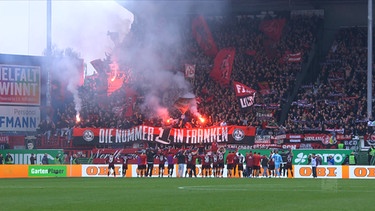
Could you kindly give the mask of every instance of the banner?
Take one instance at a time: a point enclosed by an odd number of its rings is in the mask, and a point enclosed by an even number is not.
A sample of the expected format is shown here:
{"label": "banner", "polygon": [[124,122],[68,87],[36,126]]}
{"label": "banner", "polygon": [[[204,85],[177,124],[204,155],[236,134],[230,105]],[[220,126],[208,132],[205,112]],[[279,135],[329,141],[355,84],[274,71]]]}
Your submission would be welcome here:
{"label": "banner", "polygon": [[[267,149],[274,148],[285,149],[318,150],[336,150],[338,141],[329,141],[334,140],[330,134],[288,134],[255,136],[255,127],[247,127],[234,125],[225,127],[189,128],[170,128],[152,127],[142,125],[125,130],[113,128],[75,128],[73,132],[74,139],[73,146],[100,145],[122,145],[126,144],[129,145],[138,143],[142,141],[155,142],[166,144],[209,144],[215,141],[224,143],[228,145],[233,144],[247,144],[239,147],[245,149]],[[354,149],[357,145],[359,141],[349,140],[341,140],[340,142],[344,143],[346,150]]]}
{"label": "banner", "polygon": [[[100,165],[82,165],[82,177],[108,177],[108,164],[104,165],[105,164]],[[115,163],[115,168],[114,170],[116,174],[117,177],[121,177],[122,175],[122,165],[116,164]],[[127,177],[131,176],[131,171],[129,168],[127,171]],[[110,176],[112,177],[114,176],[113,172],[110,172]]]}
{"label": "banner", "polygon": [[195,76],[196,65],[194,64],[185,64],[185,78],[194,78]]}
{"label": "banner", "polygon": [[197,42],[200,47],[207,56],[209,56],[213,57],[217,54],[218,50],[213,38],[210,30],[203,16],[197,16],[192,22],[192,31],[193,35]]}
{"label": "banner", "polygon": [[30,164],[30,160],[31,154],[35,154],[34,155],[36,159],[35,164],[40,164],[44,155],[47,154],[49,164],[54,164],[55,162],[55,158],[57,154],[63,155],[63,150],[59,149],[51,149],[47,150],[0,150],[0,154],[3,154],[4,159],[8,152],[12,156],[13,160],[13,164]]}
{"label": "banner", "polygon": [[322,144],[327,145],[333,145],[337,143],[337,139],[336,138],[333,134],[305,134],[304,136],[304,140],[305,142],[314,141],[320,141]]}
{"label": "banner", "polygon": [[64,165],[59,166],[55,165],[29,165],[28,168],[28,176],[31,177],[66,177],[67,175],[67,167]]}
{"label": "banner", "polygon": [[327,159],[330,155],[334,158],[335,164],[340,165],[342,164],[345,158],[351,154],[352,150],[338,150],[330,149],[326,150],[293,150],[294,155],[293,162],[294,165],[307,165],[308,163],[308,156],[314,153],[322,158],[322,165],[327,165]]}
{"label": "banner", "polygon": [[26,105],[41,105],[40,96],[41,90],[41,86],[40,73],[41,75],[40,67],[36,66],[28,66],[10,65],[0,64],[0,104]]}
{"label": "banner", "polygon": [[373,166],[348,166],[349,170],[348,177],[351,179],[375,179],[375,167]]}
{"label": "banner", "polygon": [[0,144],[9,144],[9,136],[0,135]]}
{"label": "banner", "polygon": [[301,62],[302,58],[302,54],[299,52],[300,53],[290,54],[288,56],[288,62]]}
{"label": "banner", "polygon": [[302,53],[300,52],[296,53],[292,53],[286,52],[285,56],[287,61],[290,62],[301,62],[302,58]]}
{"label": "banner", "polygon": [[[328,179],[326,178],[337,179],[375,179],[375,167],[371,166],[344,165],[343,166],[337,165],[331,166],[333,165],[323,165],[317,167],[317,178],[321,178]],[[312,174],[312,170],[310,165],[294,165],[295,178],[313,178]],[[329,183],[325,184],[329,186]]]}
{"label": "banner", "polygon": [[0,106],[0,131],[18,131],[27,132],[25,131],[35,132],[40,122],[40,108],[38,107],[15,106]]}
{"label": "banner", "polygon": [[[317,178],[332,179],[344,178],[343,173],[343,168],[347,168],[347,166],[335,165],[322,165],[317,167]],[[311,165],[294,165],[294,177],[297,178],[313,178]]]}
{"label": "banner", "polygon": [[255,127],[237,126],[224,126],[188,129],[170,128],[165,129],[160,127],[156,127],[142,125],[129,129],[103,128],[74,128],[73,133],[73,146],[92,145],[117,145],[130,144],[141,141],[156,142],[166,144],[208,144],[213,142],[224,143],[228,143],[249,144],[254,140],[255,132]]}
{"label": "banner", "polygon": [[275,41],[279,41],[281,37],[283,29],[286,23],[286,19],[274,19],[270,20],[263,20],[260,24],[260,31],[261,31],[270,39]]}
{"label": "banner", "polygon": [[214,80],[222,85],[228,85],[230,82],[231,75],[234,61],[235,53],[235,49],[233,48],[227,48],[219,51],[215,58],[214,63],[213,69],[210,73],[210,75]]}

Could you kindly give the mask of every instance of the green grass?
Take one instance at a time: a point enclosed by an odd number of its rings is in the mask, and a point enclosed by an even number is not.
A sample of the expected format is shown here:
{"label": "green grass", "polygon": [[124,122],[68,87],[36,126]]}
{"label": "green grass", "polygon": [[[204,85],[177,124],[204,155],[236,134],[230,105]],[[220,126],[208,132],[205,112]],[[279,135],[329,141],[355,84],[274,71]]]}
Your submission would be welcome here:
{"label": "green grass", "polygon": [[347,180],[325,179],[252,179],[244,178],[240,179],[206,178],[70,178],[41,178],[39,179],[0,179],[0,210],[7,210],[119,210],[230,210],[323,210],[372,210],[373,206],[375,180]]}

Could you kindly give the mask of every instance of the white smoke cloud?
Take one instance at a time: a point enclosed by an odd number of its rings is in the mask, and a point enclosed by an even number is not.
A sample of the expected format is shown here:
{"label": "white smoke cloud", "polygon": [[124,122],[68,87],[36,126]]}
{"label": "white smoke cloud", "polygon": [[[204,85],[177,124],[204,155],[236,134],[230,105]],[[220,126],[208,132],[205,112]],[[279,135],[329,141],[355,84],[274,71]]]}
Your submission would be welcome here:
{"label": "white smoke cloud", "polygon": [[[173,2],[162,2],[155,4],[148,2],[133,2],[132,8],[136,8],[138,12],[135,18],[136,21],[132,30],[136,27],[137,39],[142,41],[140,45],[133,45],[133,48],[129,48],[125,51],[121,51],[117,56],[120,60],[136,64],[135,70],[140,79],[134,84],[145,93],[144,103],[142,107],[145,115],[154,117],[155,115],[164,119],[170,118],[168,112],[173,106],[174,102],[180,98],[188,95],[192,98],[196,98],[192,92],[192,86],[185,78],[182,72],[184,64],[178,63],[174,60],[185,53],[184,39],[185,33],[191,31],[191,26],[189,22],[187,14],[192,13],[198,14],[197,9],[203,12],[212,11],[213,8],[223,11],[226,3],[216,1],[213,7],[199,7],[193,2],[184,1],[179,3],[179,7],[175,7]],[[198,112],[196,101],[194,99],[190,108],[190,112],[196,116],[201,116]],[[171,8],[176,9],[173,15],[166,15],[162,8]],[[167,69],[168,65],[176,65],[173,71]]]}
{"label": "white smoke cloud", "polygon": [[[90,75],[94,73],[94,69],[89,62],[96,59],[104,59],[107,53],[112,53],[114,48],[115,42],[122,42],[131,28],[134,18],[133,14],[114,1],[52,1],[52,41],[55,47],[59,49],[71,48],[75,51],[77,51],[87,65],[87,74]],[[60,71],[52,73],[59,76],[53,77],[68,83],[67,88],[72,94],[76,112],[78,119],[82,106],[82,101],[79,95],[78,89],[80,82],[82,72],[77,69],[77,64],[71,60],[67,58],[60,60],[54,64]],[[117,41],[108,35],[110,31],[117,34]]]}
{"label": "white smoke cloud", "polygon": [[133,14],[116,2],[106,0],[108,1],[52,1],[52,43],[61,49],[68,48],[72,48],[79,52],[87,65],[89,75],[93,74],[94,70],[90,63],[92,60],[105,58],[105,53],[111,53],[114,47],[114,43],[108,35],[108,32],[117,32],[120,40],[123,40],[126,35],[129,31],[134,20]]}

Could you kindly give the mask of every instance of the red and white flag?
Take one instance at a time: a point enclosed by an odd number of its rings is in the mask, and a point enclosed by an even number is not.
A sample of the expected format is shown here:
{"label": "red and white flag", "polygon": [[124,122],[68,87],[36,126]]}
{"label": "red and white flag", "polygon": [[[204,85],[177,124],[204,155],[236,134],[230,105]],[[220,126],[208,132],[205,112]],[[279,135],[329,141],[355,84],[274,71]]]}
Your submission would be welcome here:
{"label": "red and white flag", "polygon": [[233,83],[234,87],[234,91],[235,91],[237,97],[247,96],[252,95],[257,91],[241,83],[234,81]]}

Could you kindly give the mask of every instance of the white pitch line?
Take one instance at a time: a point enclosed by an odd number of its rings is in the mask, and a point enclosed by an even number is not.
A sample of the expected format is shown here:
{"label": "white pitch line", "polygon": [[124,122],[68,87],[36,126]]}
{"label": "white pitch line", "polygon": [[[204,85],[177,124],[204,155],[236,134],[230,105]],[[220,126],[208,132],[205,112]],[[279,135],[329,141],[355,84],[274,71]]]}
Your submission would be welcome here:
{"label": "white pitch line", "polygon": [[[229,186],[181,186],[177,188],[181,190],[204,191],[254,191],[254,189],[258,189],[253,187],[255,186],[251,186],[248,188],[243,188],[243,184],[242,186],[241,184],[242,188],[236,188],[236,187],[232,185],[227,185]],[[331,189],[318,188],[316,189],[308,189],[307,190],[305,186],[298,186],[293,187],[289,187],[281,188],[269,189],[262,187],[263,191],[276,192],[274,191],[281,192],[289,191],[306,192],[330,192],[333,190]],[[350,190],[338,189],[334,188],[334,191],[341,192],[350,192],[371,193],[375,193],[375,190],[371,191],[372,190],[354,190],[348,189]]]}

